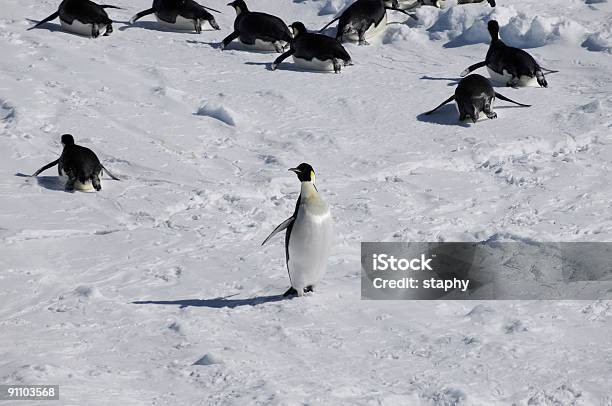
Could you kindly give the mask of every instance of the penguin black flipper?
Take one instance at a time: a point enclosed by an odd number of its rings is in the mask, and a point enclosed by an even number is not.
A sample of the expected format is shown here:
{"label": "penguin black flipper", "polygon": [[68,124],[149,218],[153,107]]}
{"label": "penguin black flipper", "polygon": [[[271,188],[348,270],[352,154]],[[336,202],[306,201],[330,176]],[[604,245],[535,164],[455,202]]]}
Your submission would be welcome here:
{"label": "penguin black flipper", "polygon": [[59,157],[58,159],[52,162],[47,164],[41,168],[36,171],[32,176],[32,177],[36,177],[38,175],[42,172],[58,164],[59,162]]}
{"label": "penguin black flipper", "polygon": [[32,27],[31,27],[27,30],[30,30],[38,27],[43,24],[52,20],[53,20],[59,16],[59,10],[42,20]]}
{"label": "penguin black flipper", "polygon": [[525,107],[531,107],[531,105],[523,104],[512,100],[504,96],[499,93],[495,92],[495,95],[498,99],[513,103],[520,106]]}
{"label": "penguin black flipper", "polygon": [[120,178],[119,178],[110,172],[107,168],[102,165],[103,170],[114,180],[120,181]]}
{"label": "penguin black flipper", "polygon": [[105,8],[120,9],[124,9],[122,8],[117,6],[109,5],[100,5],[101,8]]}
{"label": "penguin black flipper", "polygon": [[136,14],[129,20],[130,24],[134,24],[137,20],[147,15],[149,15],[155,13],[155,9],[153,8],[149,8],[151,9],[144,10]]}
{"label": "penguin black flipper", "polygon": [[295,216],[291,216],[276,227],[268,237],[263,241],[262,246],[275,235],[281,231],[287,228],[291,225],[292,225],[295,220]]}
{"label": "penguin black flipper", "polygon": [[224,39],[222,40],[221,47],[222,50],[226,48],[233,40],[237,39],[240,35],[241,34],[237,31],[234,31]]}
{"label": "penguin black flipper", "polygon": [[327,24],[321,29],[320,28],[319,33],[323,32],[324,30],[332,24],[337,21],[341,18],[341,15],[335,18]]}
{"label": "penguin black flipper", "polygon": [[414,19],[414,20],[418,21],[418,17],[415,15],[410,13],[406,10],[392,7],[385,6],[386,11],[387,10],[391,10],[400,12]]}
{"label": "penguin black flipper", "polygon": [[278,57],[275,60],[272,65],[272,70],[276,70],[278,65],[284,60],[296,52],[295,51],[292,47],[291,49],[290,49],[282,54]]}
{"label": "penguin black flipper", "polygon": [[452,102],[454,99],[455,101],[455,94],[448,99],[432,110],[429,111],[423,114],[428,115],[430,115],[431,114],[446,104]]}
{"label": "penguin black flipper", "polygon": [[475,70],[478,69],[487,65],[487,61],[481,61],[483,62],[479,62],[470,66],[460,73],[460,77],[464,77]]}

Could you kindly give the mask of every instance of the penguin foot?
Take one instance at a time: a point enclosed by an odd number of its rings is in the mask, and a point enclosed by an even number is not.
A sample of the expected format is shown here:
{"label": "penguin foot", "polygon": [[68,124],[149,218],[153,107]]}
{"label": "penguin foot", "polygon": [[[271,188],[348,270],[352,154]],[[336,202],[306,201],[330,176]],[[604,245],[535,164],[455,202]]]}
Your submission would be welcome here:
{"label": "penguin foot", "polygon": [[310,285],[305,288],[304,289],[304,293],[306,293],[313,292],[314,290],[313,286],[311,285]]}
{"label": "penguin foot", "polygon": [[112,24],[108,24],[106,27],[105,34],[104,32],[103,36],[109,36],[113,31]]}
{"label": "penguin foot", "polygon": [[489,112],[491,113],[485,113],[486,115],[489,119],[493,119],[497,118],[497,113],[493,112]]}

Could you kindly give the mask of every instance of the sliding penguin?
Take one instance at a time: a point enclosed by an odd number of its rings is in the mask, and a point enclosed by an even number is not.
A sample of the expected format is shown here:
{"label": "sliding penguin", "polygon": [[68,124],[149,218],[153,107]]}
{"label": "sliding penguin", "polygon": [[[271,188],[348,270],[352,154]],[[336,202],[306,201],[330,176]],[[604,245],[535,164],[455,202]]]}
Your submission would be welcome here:
{"label": "sliding penguin", "polygon": [[212,15],[207,10],[221,13],[217,10],[203,6],[192,0],[153,0],[152,8],[139,12],[130,19],[130,24],[134,24],[139,19],[146,15],[155,14],[158,21],[162,26],[176,30],[190,31],[195,30],[197,34],[204,30],[220,30],[219,26]]}
{"label": "sliding penguin", "polygon": [[62,134],[61,141],[64,146],[61,156],[56,160],[44,166],[35,172],[32,176],[35,177],[46,170],[58,164],[58,172],[60,177],[68,177],[65,186],[66,191],[73,192],[75,189],[85,191],[89,191],[93,189],[101,191],[100,177],[103,168],[113,180],[120,180],[108,171],[100,162],[98,158],[92,150],[75,144],[73,136],[69,134]]}
{"label": "sliding penguin", "polygon": [[391,5],[387,6],[384,0],[357,0],[341,13],[341,15],[335,18],[320,30],[321,32],[334,22],[338,20],[338,24],[336,34],[336,38],[342,42],[346,40],[354,41],[358,41],[360,45],[368,45],[367,39],[374,37],[383,32],[386,26],[387,18],[387,9],[401,12],[415,19],[418,19],[413,14],[409,14],[408,12],[399,8],[398,0],[390,0]]}
{"label": "sliding penguin", "polygon": [[285,23],[279,18],[269,14],[258,12],[251,12],[248,8],[244,0],[235,0],[227,5],[232,6],[235,10],[237,15],[234,24],[234,31],[222,41],[221,48],[224,49],[235,39],[255,50],[283,52],[292,39],[289,29]]}
{"label": "sliding penguin", "polygon": [[297,174],[298,178],[301,182],[301,189],[293,215],[276,227],[268,237],[263,241],[262,246],[275,235],[286,228],[285,245],[286,261],[291,285],[290,289],[285,292],[284,296],[295,294],[302,297],[304,293],[312,291],[325,272],[332,245],[333,221],[328,207],[321,197],[315,185],[315,173],[312,167],[306,163],[301,163],[298,167],[289,169]]}
{"label": "sliding penguin", "polygon": [[[491,43],[488,51],[486,55],[485,61],[477,63],[469,67],[461,73],[462,77],[479,68],[486,66],[492,79],[497,82],[503,83],[507,86],[515,87],[524,86],[536,86],[535,82],[542,87],[546,87],[548,85],[543,73],[543,68],[539,66],[532,56],[523,50],[516,48],[507,46],[504,42],[499,39],[499,25],[497,21],[491,20],[488,24],[488,30],[491,36]],[[546,70],[550,73],[555,73],[556,71]]]}
{"label": "sliding penguin", "polygon": [[63,0],[60,4],[58,10],[29,29],[36,28],[45,23],[55,19],[59,16],[61,25],[64,30],[81,35],[97,38],[101,35],[108,36],[113,30],[112,25],[112,21],[104,9],[109,8],[120,9],[120,7],[109,5],[100,5],[88,0]]}
{"label": "sliding penguin", "polygon": [[290,49],[278,57],[272,65],[272,70],[276,70],[277,66],[285,59],[292,55],[295,64],[300,67],[306,70],[325,71],[333,71],[338,74],[343,66],[351,65],[351,57],[342,45],[337,39],[325,35],[314,33],[309,33],[302,22],[295,22],[289,26],[293,31],[294,38],[290,45]]}
{"label": "sliding penguin", "polygon": [[492,86],[488,79],[478,74],[472,74],[460,80],[455,92],[455,94],[434,109],[424,114],[429,115],[444,105],[454,100],[456,102],[459,112],[459,120],[463,121],[470,118],[475,124],[480,117],[481,112],[490,119],[495,119],[497,115],[492,108],[493,102],[496,97],[502,100],[524,107],[530,107],[530,105],[522,104],[512,100],[494,91]]}

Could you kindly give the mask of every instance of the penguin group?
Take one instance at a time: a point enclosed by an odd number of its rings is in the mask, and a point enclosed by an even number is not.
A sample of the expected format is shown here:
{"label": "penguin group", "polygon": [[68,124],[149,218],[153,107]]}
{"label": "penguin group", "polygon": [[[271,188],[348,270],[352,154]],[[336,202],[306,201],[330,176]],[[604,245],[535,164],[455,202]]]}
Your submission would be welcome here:
{"label": "penguin group", "polygon": [[[387,21],[387,11],[392,10],[416,19],[415,15],[407,11],[422,6],[442,7],[443,0],[356,0],[335,18],[317,32],[309,31],[303,23],[298,21],[288,25],[280,18],[270,14],[250,10],[244,0],[234,0],[227,5],[235,10],[236,15],[232,32],[221,41],[220,48],[225,49],[234,41],[239,41],[247,50],[266,51],[281,53],[270,66],[273,71],[291,55],[296,66],[306,70],[340,72],[342,68],[352,64],[352,58],[342,44],[348,40],[366,46],[369,40],[384,31]],[[300,191],[293,214],[274,229],[261,245],[267,242],[278,233],[285,230],[285,257],[290,286],[283,296],[302,295],[313,292],[325,273],[333,239],[333,222],[330,210],[315,185],[315,170],[309,163],[302,163],[289,171],[295,172],[300,183]],[[487,23],[491,41],[489,49],[483,61],[473,64],[463,71],[453,95],[426,115],[432,114],[445,104],[456,101],[460,121],[471,120],[474,124],[482,118],[497,118],[492,106],[496,98],[524,107],[530,106],[514,101],[494,90],[494,84],[516,88],[527,86],[548,87],[544,73],[556,72],[542,67],[524,50],[508,46],[500,39],[498,22],[493,19]],[[120,179],[107,170],[92,150],[76,144],[73,135],[65,134],[60,137],[64,148],[59,158],[37,170],[32,176],[36,176],[55,165],[68,191],[101,191],[101,177],[104,172],[113,180]],[[153,0],[152,7],[137,13],[129,20],[132,25],[141,18],[153,14],[162,27],[175,30],[200,32],[221,29],[211,12],[221,12],[192,0]],[[57,11],[30,28],[35,28],[58,17],[61,25],[66,31],[94,38],[110,35],[113,31],[112,21],[105,10],[120,8],[112,5],[101,5],[88,0],[62,0]],[[491,80],[472,72],[483,67],[488,69]],[[335,36],[327,36],[324,31],[337,20]],[[482,2],[483,0],[459,0],[459,4]],[[487,0],[491,7],[495,7],[495,0]]]}

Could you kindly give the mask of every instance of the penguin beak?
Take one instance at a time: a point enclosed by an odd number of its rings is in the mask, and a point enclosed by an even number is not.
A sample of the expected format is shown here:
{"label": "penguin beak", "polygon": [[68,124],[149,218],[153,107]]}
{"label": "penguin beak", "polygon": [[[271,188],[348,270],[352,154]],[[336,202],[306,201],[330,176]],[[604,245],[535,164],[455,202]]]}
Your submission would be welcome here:
{"label": "penguin beak", "polygon": [[287,170],[290,171],[291,171],[297,174],[301,172],[300,171],[298,168],[291,168]]}

